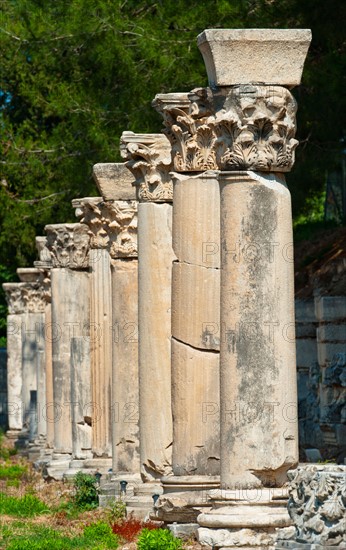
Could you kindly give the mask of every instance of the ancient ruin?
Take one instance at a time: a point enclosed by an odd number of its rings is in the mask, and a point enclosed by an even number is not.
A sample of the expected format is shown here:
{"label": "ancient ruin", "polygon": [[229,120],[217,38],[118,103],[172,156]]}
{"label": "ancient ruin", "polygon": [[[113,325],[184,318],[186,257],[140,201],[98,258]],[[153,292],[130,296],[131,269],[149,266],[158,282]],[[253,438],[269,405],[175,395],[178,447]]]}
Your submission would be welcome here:
{"label": "ancient ruin", "polygon": [[[124,163],[95,164],[93,174],[101,196],[77,198],[73,202],[78,223],[46,225],[46,237],[36,237],[39,256],[34,268],[17,270],[21,282],[3,284],[8,298],[8,368],[9,436],[27,447],[45,475],[55,479],[72,478],[79,470],[102,474],[100,504],[122,496],[133,515],[164,521],[166,525],[181,524],[183,533],[193,535],[206,549],[346,548],[344,465],[299,464],[297,405],[314,412],[298,426],[313,448],[312,426],[322,434],[326,443],[340,445],[345,436],[345,301],[316,296],[314,303],[297,302],[295,314],[291,197],[284,178],[295,162],[297,103],[290,90],[300,82],[312,32],[302,29],[207,29],[197,39],[206,66],[209,86],[182,93],[157,94],[152,105],[163,117],[162,134],[122,133],[120,150]],[[313,366],[305,359],[306,348],[317,357]]]}

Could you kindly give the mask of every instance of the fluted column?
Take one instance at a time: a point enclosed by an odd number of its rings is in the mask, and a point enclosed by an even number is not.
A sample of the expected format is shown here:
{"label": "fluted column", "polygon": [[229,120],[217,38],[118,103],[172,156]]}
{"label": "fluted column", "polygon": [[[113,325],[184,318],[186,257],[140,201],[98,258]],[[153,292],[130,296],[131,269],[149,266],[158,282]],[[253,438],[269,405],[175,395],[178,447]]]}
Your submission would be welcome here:
{"label": "fluted column", "polygon": [[138,285],[139,372],[140,463],[142,480],[146,482],[152,482],[171,472],[172,448],[171,374],[171,283],[172,263],[175,258],[172,247],[172,205],[173,193],[172,182],[169,172],[171,165],[170,146],[168,140],[162,134],[135,134],[131,132],[123,132],[121,139],[121,152],[128,168],[135,175],[138,201],[138,266],[139,272]]}
{"label": "fluted column", "polygon": [[55,454],[61,454],[64,463],[69,459],[72,452],[71,377],[71,339],[75,337],[89,337],[90,308],[89,303],[89,276],[88,272],[89,258],[89,238],[87,226],[79,224],[55,224],[44,227],[47,233],[47,246],[52,260],[51,279],[52,305],[52,351],[53,373],[53,395],[54,399],[52,415],[54,420],[54,448]]}

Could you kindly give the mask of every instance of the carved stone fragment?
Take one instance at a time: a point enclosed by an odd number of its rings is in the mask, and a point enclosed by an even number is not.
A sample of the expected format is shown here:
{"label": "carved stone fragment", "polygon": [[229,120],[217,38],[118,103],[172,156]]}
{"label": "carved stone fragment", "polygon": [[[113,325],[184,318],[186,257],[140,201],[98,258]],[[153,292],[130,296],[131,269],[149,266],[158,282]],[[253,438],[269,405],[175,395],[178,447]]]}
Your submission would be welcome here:
{"label": "carved stone fragment", "polygon": [[153,105],[163,115],[166,127],[165,133],[171,142],[174,169],[178,172],[216,170],[230,171],[237,170],[246,170],[284,172],[290,171],[294,163],[294,152],[299,142],[294,138],[296,129],[295,116],[297,107],[295,99],[286,88],[278,86],[241,85],[225,88],[220,88],[212,94],[209,89],[197,89],[188,94],[175,94],[178,101],[180,95],[181,105],[171,101],[171,94],[156,96]]}
{"label": "carved stone fragment", "polygon": [[138,188],[138,198],[140,201],[161,202],[172,202],[173,198],[173,184],[170,176],[171,164],[171,145],[167,138],[162,134],[136,134],[132,132],[123,132],[121,139],[121,144],[120,149],[122,157],[127,160],[126,167],[132,172],[136,179],[135,182]]}
{"label": "carved stone fragment", "polygon": [[90,238],[87,226],[76,223],[74,224],[60,224],[48,225],[44,228],[47,233],[47,246],[51,256],[53,267],[80,269],[88,267],[88,255],[90,242]]}
{"label": "carved stone fragment", "polygon": [[324,547],[335,547],[342,548],[346,541],[346,525],[345,521],[346,511],[346,466],[327,464],[298,466],[297,470],[287,472],[290,480],[288,510],[296,529],[295,540],[299,543],[320,545]]}
{"label": "carved stone fragment", "polygon": [[81,199],[79,208],[82,212],[80,220],[82,224],[85,224],[90,238],[90,247],[93,249],[108,249],[112,258],[137,257],[137,201],[107,201],[97,200],[94,197]]}

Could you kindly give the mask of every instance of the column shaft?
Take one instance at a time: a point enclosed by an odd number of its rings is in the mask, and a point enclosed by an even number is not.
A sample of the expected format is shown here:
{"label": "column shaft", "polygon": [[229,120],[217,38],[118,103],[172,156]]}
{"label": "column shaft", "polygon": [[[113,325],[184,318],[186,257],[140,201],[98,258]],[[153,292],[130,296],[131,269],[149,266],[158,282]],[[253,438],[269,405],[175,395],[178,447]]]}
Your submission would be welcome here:
{"label": "column shaft", "polygon": [[7,380],[8,402],[8,421],[10,430],[21,430],[23,426],[22,395],[22,326],[22,314],[7,315]]}
{"label": "column shaft", "polygon": [[280,486],[286,481],[286,471],[298,462],[298,447],[296,407],[297,400],[296,387],[295,342],[291,335],[294,325],[293,248],[290,195],[283,176],[271,174],[265,175],[252,172],[220,173],[221,205],[221,466],[221,483],[223,488],[271,486]]}
{"label": "column shaft", "polygon": [[90,283],[91,289],[91,337],[90,341],[91,361],[92,399],[94,408],[92,426],[92,449],[95,457],[110,457],[112,452],[111,437],[111,387],[112,365],[111,332],[112,328],[111,283],[110,257],[108,251],[103,249],[91,249],[89,258],[91,269]]}

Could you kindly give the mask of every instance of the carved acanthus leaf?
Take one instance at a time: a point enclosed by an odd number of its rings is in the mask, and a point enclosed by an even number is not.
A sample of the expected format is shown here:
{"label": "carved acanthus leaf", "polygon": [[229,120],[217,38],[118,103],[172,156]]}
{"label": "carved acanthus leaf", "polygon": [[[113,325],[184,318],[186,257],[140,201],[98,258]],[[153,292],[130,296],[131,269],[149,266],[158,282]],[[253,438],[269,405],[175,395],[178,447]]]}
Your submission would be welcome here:
{"label": "carved acanthus leaf", "polygon": [[346,513],[346,501],[344,497],[346,489],[346,466],[326,464],[327,465],[312,465],[299,466],[296,470],[289,473],[290,478],[288,510],[297,530],[297,540],[309,544],[336,546],[341,543],[346,535],[346,526],[344,520]]}
{"label": "carved acanthus leaf", "polygon": [[90,240],[88,229],[86,225],[75,223],[77,224],[61,224],[47,225],[45,229],[47,233],[47,246],[51,256],[53,267],[63,267],[75,269],[88,268],[88,259]]}
{"label": "carved acanthus leaf", "polygon": [[161,134],[136,134],[132,132],[123,132],[121,139],[121,144],[120,149],[122,157],[127,160],[126,167],[134,174],[138,188],[138,200],[146,202],[171,202],[173,199],[173,186],[170,174],[172,169],[171,154],[171,145],[165,135]]}
{"label": "carved acanthus leaf", "polygon": [[88,229],[88,233],[90,237],[90,244],[92,249],[107,249],[113,258],[126,257],[137,257],[137,201],[105,201],[85,198],[80,200],[81,221]]}
{"label": "carved acanthus leaf", "polygon": [[294,152],[298,142],[295,138],[295,125],[296,103],[293,97],[287,89],[279,86],[242,85],[226,89],[219,89],[213,96],[208,88],[194,90],[189,94],[175,94],[175,101],[171,101],[173,94],[160,95],[155,98],[153,105],[163,115],[166,128],[165,132],[171,142],[174,171],[239,170],[272,171],[288,172],[294,164]]}
{"label": "carved acanthus leaf", "polygon": [[46,302],[44,285],[37,283],[6,283],[3,285],[10,314],[33,313],[43,313],[45,310]]}

